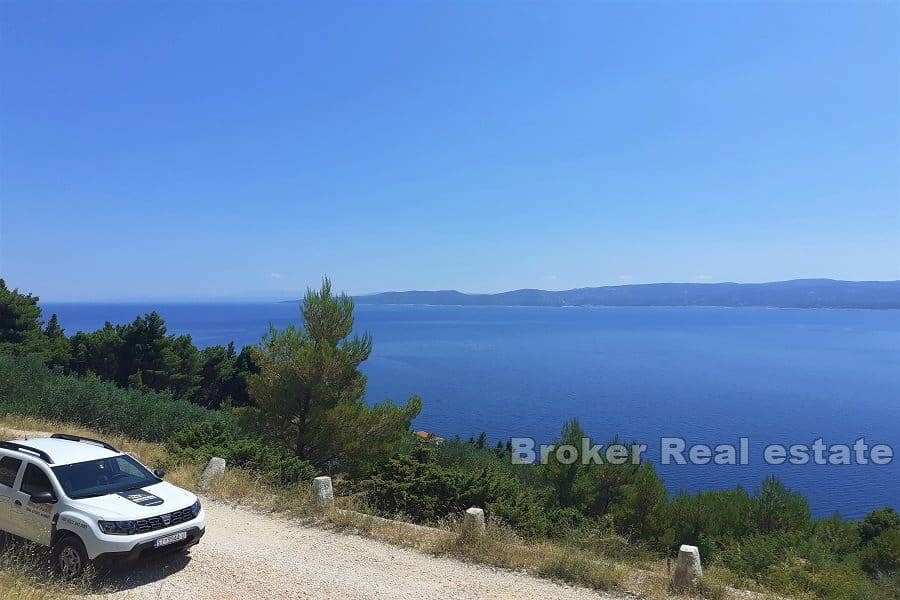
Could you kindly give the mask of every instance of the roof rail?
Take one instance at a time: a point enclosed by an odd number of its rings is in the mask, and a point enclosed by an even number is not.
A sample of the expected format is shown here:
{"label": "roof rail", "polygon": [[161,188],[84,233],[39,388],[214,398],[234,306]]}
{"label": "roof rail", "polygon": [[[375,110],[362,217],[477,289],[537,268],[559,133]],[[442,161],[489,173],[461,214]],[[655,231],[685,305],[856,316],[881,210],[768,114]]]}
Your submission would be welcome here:
{"label": "roof rail", "polygon": [[88,443],[100,446],[108,450],[115,452],[119,452],[119,450],[107,443],[102,441],[86,437],[61,433],[54,433],[49,437],[56,439],[61,439],[71,441]]}
{"label": "roof rail", "polygon": [[0,441],[0,448],[16,451],[32,453],[36,455],[48,464],[53,464],[53,461],[49,455],[45,452],[36,448],[16,442],[10,441]]}

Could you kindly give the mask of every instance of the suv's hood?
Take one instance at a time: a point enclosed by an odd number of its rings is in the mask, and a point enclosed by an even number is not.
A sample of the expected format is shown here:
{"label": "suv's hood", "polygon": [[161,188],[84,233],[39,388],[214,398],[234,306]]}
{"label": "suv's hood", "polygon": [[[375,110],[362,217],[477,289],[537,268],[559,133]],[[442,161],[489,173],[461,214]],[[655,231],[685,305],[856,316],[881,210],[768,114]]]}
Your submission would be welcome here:
{"label": "suv's hood", "polygon": [[165,482],[161,482],[156,484],[124,492],[97,497],[71,500],[71,505],[92,515],[99,519],[112,520],[135,520],[164,514],[189,507],[195,502],[197,496],[187,491]]}

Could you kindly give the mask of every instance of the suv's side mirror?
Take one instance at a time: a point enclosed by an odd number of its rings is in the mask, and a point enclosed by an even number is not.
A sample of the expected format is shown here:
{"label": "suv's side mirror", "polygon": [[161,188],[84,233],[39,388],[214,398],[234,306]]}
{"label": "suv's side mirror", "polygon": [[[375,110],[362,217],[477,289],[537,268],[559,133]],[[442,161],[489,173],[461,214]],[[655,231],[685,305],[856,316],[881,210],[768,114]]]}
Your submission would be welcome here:
{"label": "suv's side mirror", "polygon": [[47,491],[43,491],[34,494],[30,496],[30,501],[35,504],[53,504],[57,502],[57,498],[52,493]]}
{"label": "suv's side mirror", "polygon": [[166,474],[166,470],[164,469],[158,468],[153,470],[153,473],[157,478],[162,479],[164,478]]}

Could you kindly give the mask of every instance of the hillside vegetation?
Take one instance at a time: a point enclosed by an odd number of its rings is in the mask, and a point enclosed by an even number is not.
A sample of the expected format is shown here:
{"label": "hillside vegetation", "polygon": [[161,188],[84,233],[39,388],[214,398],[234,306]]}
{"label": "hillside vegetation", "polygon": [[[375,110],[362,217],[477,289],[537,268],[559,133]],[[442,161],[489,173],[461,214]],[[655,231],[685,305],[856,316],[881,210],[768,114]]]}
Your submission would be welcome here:
{"label": "hillside vegetation", "polygon": [[402,304],[488,306],[688,306],[822,308],[849,308],[882,309],[900,308],[900,281],[883,281],[857,282],[822,279],[806,279],[768,283],[668,283],[642,284],[581,288],[559,291],[524,289],[492,294],[466,294],[453,290],[388,292],[356,297],[359,304]]}
{"label": "hillside vegetation", "polygon": [[[257,346],[224,356],[245,356],[241,371],[212,369],[209,362],[182,359],[202,356],[187,336],[168,336],[159,316],[148,315],[125,327],[108,325],[98,332],[65,337],[54,317],[44,327],[35,297],[0,286],[0,412],[76,423],[98,431],[164,444],[166,462],[189,470],[213,455],[222,456],[272,490],[283,490],[280,502],[301,501],[309,479],[322,472],[336,476],[338,493],[378,514],[426,524],[438,524],[471,506],[482,506],[498,532],[495,543],[452,540],[433,547],[469,559],[510,566],[534,548],[549,548],[536,561],[542,574],[601,588],[622,586],[622,578],[592,567],[600,559],[657,566],[683,543],[698,544],[712,581],[812,598],[900,598],[900,519],[891,507],[871,512],[862,522],[812,518],[805,498],[771,477],[752,492],[742,489],[670,496],[649,462],[638,465],[582,464],[513,465],[505,444],[490,445],[485,436],[436,444],[416,439],[408,429],[422,406],[417,396],[400,405],[387,401],[370,407],[364,401],[365,379],[358,367],[371,353],[372,339],[353,336],[353,303],[347,296],[333,294],[327,279],[320,290],[308,292],[301,310],[302,327],[271,331]],[[574,419],[563,427],[557,443],[577,443],[585,434]],[[217,409],[203,399],[218,397]]]}

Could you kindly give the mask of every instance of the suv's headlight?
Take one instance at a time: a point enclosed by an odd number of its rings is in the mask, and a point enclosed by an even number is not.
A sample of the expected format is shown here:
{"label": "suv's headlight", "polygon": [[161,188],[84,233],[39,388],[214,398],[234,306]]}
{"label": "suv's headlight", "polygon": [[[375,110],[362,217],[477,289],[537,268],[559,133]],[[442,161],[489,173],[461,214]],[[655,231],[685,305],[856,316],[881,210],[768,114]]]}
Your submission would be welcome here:
{"label": "suv's headlight", "polygon": [[98,521],[99,527],[103,533],[113,535],[131,535],[137,532],[137,522],[132,520],[130,521]]}
{"label": "suv's headlight", "polygon": [[195,502],[191,507],[191,511],[194,517],[198,516],[201,510],[201,504],[199,500],[199,499],[195,501]]}

